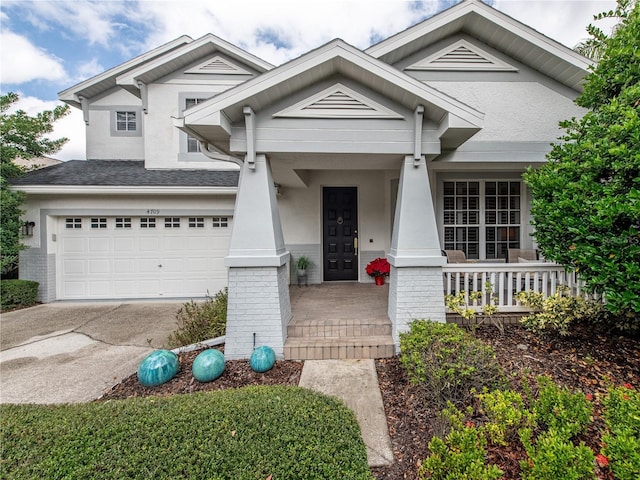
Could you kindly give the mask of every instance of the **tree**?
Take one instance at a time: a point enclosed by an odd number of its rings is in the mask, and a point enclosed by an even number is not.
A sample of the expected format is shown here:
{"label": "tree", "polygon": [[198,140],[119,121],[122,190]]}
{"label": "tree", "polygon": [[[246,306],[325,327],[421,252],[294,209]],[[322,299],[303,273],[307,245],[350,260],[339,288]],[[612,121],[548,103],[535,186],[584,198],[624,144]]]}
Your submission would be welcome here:
{"label": "tree", "polygon": [[[609,36],[598,27],[592,24],[586,28],[591,38],[577,44],[574,48],[575,51],[585,56],[594,60],[600,60],[604,52]],[[635,0],[618,0],[616,9],[601,13],[594,16],[594,20],[601,20],[607,18],[614,18],[619,19],[627,18],[629,12],[632,8]],[[613,27],[614,33],[619,24]]]}
{"label": "tree", "polygon": [[605,46],[601,60],[586,77],[583,92],[575,103],[590,110],[582,118],[563,121],[559,125],[567,131],[548,155],[548,163],[536,170],[529,168],[523,178],[532,191],[532,222],[538,244],[545,257],[574,268],[590,289],[605,295],[607,309],[625,321],[618,326],[640,329],[640,4],[619,0],[620,22],[612,37],[604,39]]}
{"label": "tree", "polygon": [[64,138],[53,140],[44,136],[52,131],[54,122],[68,113],[69,106],[58,106],[51,110],[44,111],[33,117],[20,110],[11,113],[7,113],[11,106],[18,101],[18,95],[11,92],[5,95],[0,96],[0,136],[1,140],[0,151],[0,203],[2,210],[0,218],[0,267],[3,273],[14,269],[17,265],[19,252],[26,247],[20,242],[20,217],[23,212],[20,207],[24,199],[24,193],[10,189],[9,180],[23,174],[24,170],[13,162],[17,158],[27,159],[35,157],[52,154],[58,151],[68,139]]}

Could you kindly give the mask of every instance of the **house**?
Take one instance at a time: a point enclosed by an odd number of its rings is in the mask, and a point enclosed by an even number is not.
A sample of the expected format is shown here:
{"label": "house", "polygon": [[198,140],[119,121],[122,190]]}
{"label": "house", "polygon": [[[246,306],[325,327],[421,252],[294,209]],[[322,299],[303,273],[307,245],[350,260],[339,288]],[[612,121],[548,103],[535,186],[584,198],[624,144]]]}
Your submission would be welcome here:
{"label": "house", "polygon": [[419,317],[444,321],[442,249],[463,250],[468,258],[486,262],[506,259],[508,248],[534,248],[529,216],[530,194],[520,178],[526,167],[540,165],[560,133],[558,121],[585,113],[572,102],[579,95],[589,60],[478,0],[466,0],[363,51],[337,39],[284,64],[276,67],[211,34],[196,40],[184,36],[59,93],[59,99],[82,110],[86,124],[88,161],[72,161],[30,173],[15,184],[28,194],[25,218],[37,223],[20,260],[20,276],[41,282],[40,300],[199,297],[229,285],[229,304],[226,355],[232,359],[250,355],[255,335],[282,355],[291,306],[288,287],[295,258],[304,254],[313,260],[308,283],[348,281],[371,282],[364,270],[369,260],[386,255],[390,263],[388,311],[395,341],[411,319]]}

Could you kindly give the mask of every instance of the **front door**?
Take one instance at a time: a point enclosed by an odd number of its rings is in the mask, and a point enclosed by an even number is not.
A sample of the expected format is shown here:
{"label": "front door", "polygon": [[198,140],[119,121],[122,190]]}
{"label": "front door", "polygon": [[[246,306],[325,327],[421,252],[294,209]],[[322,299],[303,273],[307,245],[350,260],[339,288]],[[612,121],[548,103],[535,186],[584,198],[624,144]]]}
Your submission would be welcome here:
{"label": "front door", "polygon": [[323,192],[323,247],[324,281],[353,280],[358,280],[357,241],[358,226],[357,219],[357,187],[324,187]]}

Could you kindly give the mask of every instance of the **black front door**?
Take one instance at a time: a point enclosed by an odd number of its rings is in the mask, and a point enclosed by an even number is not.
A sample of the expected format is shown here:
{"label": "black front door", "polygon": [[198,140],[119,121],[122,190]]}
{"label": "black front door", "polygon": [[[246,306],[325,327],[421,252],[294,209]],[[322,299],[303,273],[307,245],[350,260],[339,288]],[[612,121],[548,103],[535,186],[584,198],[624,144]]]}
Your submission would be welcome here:
{"label": "black front door", "polygon": [[357,241],[357,187],[324,187],[323,192],[323,249],[324,281],[349,280],[358,280]]}

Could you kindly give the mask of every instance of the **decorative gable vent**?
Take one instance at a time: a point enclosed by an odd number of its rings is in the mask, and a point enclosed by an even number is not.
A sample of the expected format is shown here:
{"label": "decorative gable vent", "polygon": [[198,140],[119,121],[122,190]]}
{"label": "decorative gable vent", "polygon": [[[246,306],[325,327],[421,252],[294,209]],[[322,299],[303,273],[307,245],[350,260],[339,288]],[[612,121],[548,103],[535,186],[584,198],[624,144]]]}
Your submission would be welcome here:
{"label": "decorative gable vent", "polygon": [[184,73],[199,74],[220,74],[243,75],[249,75],[250,72],[220,56],[217,55],[210,58],[198,65],[185,71]]}
{"label": "decorative gable vent", "polygon": [[517,71],[518,69],[492,55],[480,48],[464,40],[460,40],[455,43],[439,51],[432,55],[409,66],[404,70],[452,70],[475,71]]}
{"label": "decorative gable vent", "polygon": [[394,118],[401,119],[403,116],[342,84],[338,83],[331,87],[273,115],[275,117],[318,118]]}

